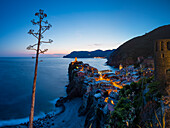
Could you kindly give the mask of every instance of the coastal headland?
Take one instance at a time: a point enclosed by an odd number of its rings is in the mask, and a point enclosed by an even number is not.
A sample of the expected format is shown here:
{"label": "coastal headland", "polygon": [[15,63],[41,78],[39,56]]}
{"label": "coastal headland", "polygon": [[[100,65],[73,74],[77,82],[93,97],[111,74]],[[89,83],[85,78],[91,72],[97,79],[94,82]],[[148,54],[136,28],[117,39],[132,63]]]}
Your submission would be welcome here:
{"label": "coastal headland", "polygon": [[[71,62],[68,69],[69,79],[69,83],[66,87],[67,97],[60,97],[56,102],[55,106],[61,108],[61,112],[58,113],[52,112],[48,114],[43,118],[39,118],[38,120],[34,121],[34,127],[38,128],[41,127],[50,127],[54,128],[58,127],[65,128],[87,128],[91,127],[96,128],[101,128],[109,126],[124,127],[131,126],[135,121],[138,114],[136,111],[140,111],[140,117],[145,111],[145,109],[137,110],[141,105],[146,106],[148,105],[148,100],[146,95],[150,94],[149,91],[151,83],[152,85],[153,72],[153,68],[145,68],[135,67],[132,65],[125,67],[124,68],[121,64],[116,72],[109,70],[98,71],[98,69],[80,61],[78,61],[75,57],[75,61]],[[15,126],[21,128],[28,127],[28,123],[25,123],[17,126]],[[136,100],[134,99],[140,96],[143,100]],[[156,104],[155,102],[149,101],[150,104]],[[141,126],[143,125],[141,120],[141,122],[137,123]],[[122,111],[125,107],[126,111]],[[133,107],[137,104],[136,108]],[[122,124],[119,123],[123,120]],[[119,116],[117,115],[119,111]],[[154,111],[151,112],[154,113]]]}

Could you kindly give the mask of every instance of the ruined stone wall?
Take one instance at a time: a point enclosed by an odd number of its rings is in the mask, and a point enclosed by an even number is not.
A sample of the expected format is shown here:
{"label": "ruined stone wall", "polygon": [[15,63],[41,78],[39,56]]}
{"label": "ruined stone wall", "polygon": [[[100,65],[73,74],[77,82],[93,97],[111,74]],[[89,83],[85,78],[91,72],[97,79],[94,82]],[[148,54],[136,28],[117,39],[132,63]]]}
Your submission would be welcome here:
{"label": "ruined stone wall", "polygon": [[164,90],[169,96],[170,94],[170,39],[160,39],[155,42],[154,54],[155,68],[155,76],[156,80],[160,81],[162,88],[162,89],[166,89]]}

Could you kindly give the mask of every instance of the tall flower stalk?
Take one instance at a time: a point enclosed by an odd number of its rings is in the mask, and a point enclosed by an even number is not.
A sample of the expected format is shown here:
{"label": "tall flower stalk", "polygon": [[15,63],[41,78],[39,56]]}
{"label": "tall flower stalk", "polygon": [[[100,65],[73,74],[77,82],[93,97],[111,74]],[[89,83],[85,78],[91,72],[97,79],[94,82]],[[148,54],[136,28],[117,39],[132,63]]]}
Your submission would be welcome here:
{"label": "tall flower stalk", "polygon": [[[41,50],[40,47],[41,44],[44,43],[51,43],[53,42],[50,38],[49,41],[41,41],[41,40],[43,37],[43,33],[47,30],[49,30],[52,25],[47,22],[49,21],[43,21],[43,19],[47,17],[47,13],[46,15],[43,10],[40,9],[39,12],[35,13],[35,17],[36,16],[40,19],[37,21],[36,22],[34,18],[32,21],[30,21],[34,24],[32,25],[37,25],[39,26],[39,30],[36,32],[35,33],[33,29],[29,30],[28,34],[30,34],[34,36],[36,39],[37,37],[38,43],[33,45],[29,45],[27,48],[27,50],[35,50],[36,52],[36,58],[35,69],[34,74],[33,85],[32,94],[31,109],[29,119],[29,128],[33,128],[33,123],[34,113],[35,99],[36,83],[37,77],[38,61],[39,54],[43,54],[49,50],[47,49]],[[36,46],[37,46],[37,48],[33,48]],[[43,24],[45,25],[42,25]]]}

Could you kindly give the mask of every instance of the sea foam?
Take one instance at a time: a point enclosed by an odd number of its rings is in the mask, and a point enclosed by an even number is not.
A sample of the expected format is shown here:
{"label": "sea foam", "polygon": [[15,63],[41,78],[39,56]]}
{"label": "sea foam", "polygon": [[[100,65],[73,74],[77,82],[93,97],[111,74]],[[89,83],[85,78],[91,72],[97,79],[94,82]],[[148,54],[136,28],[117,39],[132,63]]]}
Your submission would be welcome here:
{"label": "sea foam", "polygon": [[[25,117],[25,118],[16,119],[4,120],[0,120],[0,127],[5,126],[18,125],[22,123],[25,123],[29,121],[29,117]],[[43,112],[42,111],[39,115],[34,117],[34,120],[37,120],[38,118],[42,118],[46,116],[47,115]]]}

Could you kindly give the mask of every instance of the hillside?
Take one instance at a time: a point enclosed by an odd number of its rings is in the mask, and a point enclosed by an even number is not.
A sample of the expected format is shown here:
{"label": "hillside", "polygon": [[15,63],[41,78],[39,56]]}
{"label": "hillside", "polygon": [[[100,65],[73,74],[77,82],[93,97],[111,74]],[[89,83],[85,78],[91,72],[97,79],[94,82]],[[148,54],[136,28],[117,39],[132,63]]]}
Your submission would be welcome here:
{"label": "hillside", "polygon": [[102,57],[106,58],[110,56],[110,55],[114,50],[115,49],[111,50],[108,50],[104,51],[100,50],[90,51],[74,51],[67,55],[62,58],[72,58],[76,57],[81,58],[91,58],[98,57]]}
{"label": "hillside", "polygon": [[115,66],[117,67],[120,63],[124,65],[134,64],[137,60],[137,57],[141,56],[146,57],[152,56],[153,58],[154,52],[154,44],[155,40],[160,39],[170,38],[170,25],[167,25],[159,27],[148,33],[147,33],[144,35],[136,37],[126,42],[122,45],[117,48],[114,52],[112,52],[108,59],[107,64],[110,65]]}

